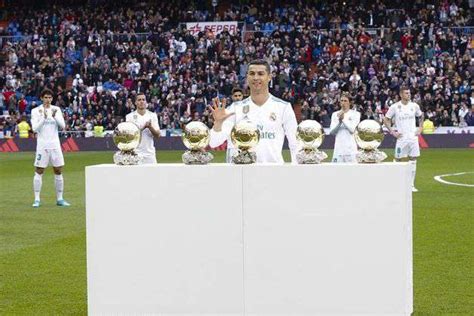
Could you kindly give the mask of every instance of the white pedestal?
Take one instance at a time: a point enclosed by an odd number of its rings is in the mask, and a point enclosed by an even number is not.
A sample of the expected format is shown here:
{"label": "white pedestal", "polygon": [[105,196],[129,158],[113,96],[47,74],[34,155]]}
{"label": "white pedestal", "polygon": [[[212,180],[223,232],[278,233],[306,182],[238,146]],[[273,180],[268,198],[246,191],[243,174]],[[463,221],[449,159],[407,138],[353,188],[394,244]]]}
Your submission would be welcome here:
{"label": "white pedestal", "polygon": [[387,163],[378,165],[326,164],[309,166],[295,165],[263,165],[241,166],[229,165],[187,166],[180,164],[162,164],[154,166],[130,166],[100,165],[86,168],[88,300],[90,315],[118,314],[269,314],[346,314],[409,315],[412,311],[412,267],[411,192],[409,168],[406,163]]}

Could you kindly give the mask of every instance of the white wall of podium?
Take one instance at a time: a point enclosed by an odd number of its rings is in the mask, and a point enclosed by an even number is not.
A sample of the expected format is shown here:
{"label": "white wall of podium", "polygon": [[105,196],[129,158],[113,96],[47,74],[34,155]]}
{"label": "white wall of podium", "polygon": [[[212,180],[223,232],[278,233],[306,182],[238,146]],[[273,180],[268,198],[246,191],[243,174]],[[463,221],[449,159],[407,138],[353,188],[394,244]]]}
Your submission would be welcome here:
{"label": "white wall of podium", "polygon": [[88,309],[90,315],[191,314],[280,315],[335,315],[409,315],[413,310],[412,259],[412,201],[409,168],[408,163],[382,163],[375,164],[267,165],[235,165],[213,164],[205,166],[188,166],[180,164],[162,164],[151,166],[131,166],[99,165],[86,167],[87,255],[88,281]]}

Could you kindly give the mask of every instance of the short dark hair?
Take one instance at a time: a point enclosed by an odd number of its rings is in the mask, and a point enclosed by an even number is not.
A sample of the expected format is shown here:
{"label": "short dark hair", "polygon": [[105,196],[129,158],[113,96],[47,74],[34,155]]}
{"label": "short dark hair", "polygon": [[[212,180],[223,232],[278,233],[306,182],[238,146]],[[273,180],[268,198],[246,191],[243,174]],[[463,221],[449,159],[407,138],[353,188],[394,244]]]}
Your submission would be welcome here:
{"label": "short dark hair", "polygon": [[252,60],[248,65],[248,69],[250,69],[250,66],[253,65],[261,65],[265,66],[266,69],[269,74],[271,73],[270,64],[264,59],[254,59],[256,60]]}
{"label": "short dark hair", "polygon": [[145,100],[146,98],[146,94],[143,92],[138,92],[136,95],[137,98],[140,94],[141,95],[145,96]]}
{"label": "short dark hair", "polygon": [[41,99],[42,98],[46,95],[51,95],[49,96],[53,97],[53,91],[49,89],[45,88],[47,89],[42,90],[41,94],[40,95]]}
{"label": "short dark hair", "polygon": [[233,88],[231,93],[232,95],[236,92],[241,92],[243,95],[243,89],[239,87],[234,87],[236,88]]}

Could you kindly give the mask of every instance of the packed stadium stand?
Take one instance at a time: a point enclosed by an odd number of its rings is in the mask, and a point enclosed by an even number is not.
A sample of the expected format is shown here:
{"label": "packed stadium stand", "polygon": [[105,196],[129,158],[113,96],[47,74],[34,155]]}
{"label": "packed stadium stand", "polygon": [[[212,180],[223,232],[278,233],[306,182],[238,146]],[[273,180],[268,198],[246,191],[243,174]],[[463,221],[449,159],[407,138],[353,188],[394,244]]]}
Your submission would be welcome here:
{"label": "packed stadium stand", "polygon": [[[212,118],[206,108],[214,96],[229,97],[234,86],[246,88],[245,78],[248,61],[263,57],[272,63],[271,93],[293,104],[298,120],[316,119],[325,127],[329,126],[332,112],[338,109],[338,98],[341,91],[349,91],[363,119],[370,118],[381,121],[389,106],[398,100],[398,89],[403,83],[411,86],[413,99],[436,126],[474,126],[474,34],[472,10],[469,1],[355,1],[186,1],[146,2],[124,1],[63,1],[53,5],[40,1],[33,5],[25,5],[28,1],[2,1],[0,32],[0,127],[5,135],[13,135],[22,117],[28,120],[32,108],[40,104],[39,94],[46,87],[55,92],[55,103],[64,110],[68,130],[81,137],[97,125],[111,131],[134,107],[134,98],[139,91],[146,94],[150,109],[158,114],[161,130],[177,131],[187,122],[197,119],[212,127]],[[198,28],[206,22],[237,22],[237,29]]]}

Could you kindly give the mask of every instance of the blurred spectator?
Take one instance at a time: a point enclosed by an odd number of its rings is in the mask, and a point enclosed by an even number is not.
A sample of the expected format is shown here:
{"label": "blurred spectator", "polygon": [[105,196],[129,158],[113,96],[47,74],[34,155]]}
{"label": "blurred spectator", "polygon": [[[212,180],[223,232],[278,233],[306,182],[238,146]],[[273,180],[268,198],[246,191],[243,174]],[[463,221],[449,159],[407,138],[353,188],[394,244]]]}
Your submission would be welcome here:
{"label": "blurred spectator", "polygon": [[29,138],[29,133],[31,130],[31,128],[29,124],[25,115],[22,115],[21,120],[21,121],[17,126],[18,133],[20,138]]}

